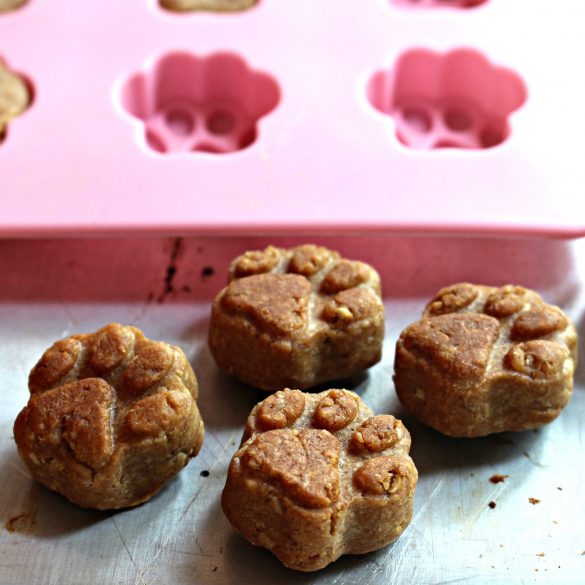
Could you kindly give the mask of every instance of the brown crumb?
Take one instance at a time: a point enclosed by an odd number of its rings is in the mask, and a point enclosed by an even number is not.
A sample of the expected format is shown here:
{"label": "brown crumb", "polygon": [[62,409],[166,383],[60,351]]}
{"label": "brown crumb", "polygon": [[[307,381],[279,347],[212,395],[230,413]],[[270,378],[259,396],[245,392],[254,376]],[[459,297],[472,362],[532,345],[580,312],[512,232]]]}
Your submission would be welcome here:
{"label": "brown crumb", "polygon": [[12,533],[16,532],[24,534],[29,534],[34,532],[37,523],[36,518],[36,509],[32,513],[22,513],[9,519],[4,528],[9,532]]}
{"label": "brown crumb", "polygon": [[496,506],[496,502],[492,501],[491,500],[488,504],[488,506],[492,509],[494,509]]}
{"label": "brown crumb", "polygon": [[505,479],[509,477],[508,475],[496,474],[494,474],[489,480],[491,483],[496,484],[501,483],[505,481]]}
{"label": "brown crumb", "polygon": [[539,503],[540,503],[541,500],[536,498],[531,497],[529,498],[528,499],[529,503],[535,505]]}
{"label": "brown crumb", "polygon": [[584,549],[581,553],[581,556],[585,556],[585,551]]}
{"label": "brown crumb", "polygon": [[545,553],[543,552],[539,552],[541,553],[536,553],[536,556],[539,557],[544,557],[545,555]]}

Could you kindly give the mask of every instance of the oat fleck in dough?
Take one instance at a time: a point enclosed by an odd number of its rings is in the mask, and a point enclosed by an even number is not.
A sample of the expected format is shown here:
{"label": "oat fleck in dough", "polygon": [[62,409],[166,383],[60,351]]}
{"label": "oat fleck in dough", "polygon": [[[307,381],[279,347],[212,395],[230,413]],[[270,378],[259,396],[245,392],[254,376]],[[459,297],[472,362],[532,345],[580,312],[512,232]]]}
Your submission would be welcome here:
{"label": "oat fleck in dough", "polygon": [[170,10],[179,12],[202,11],[228,12],[245,10],[257,4],[258,0],[159,0],[162,7]]}
{"label": "oat fleck in dough", "polygon": [[384,330],[384,311],[381,299],[379,274],[367,264],[344,259],[337,253],[316,245],[305,245],[287,250],[270,246],[262,251],[248,252],[232,261],[229,271],[229,285],[220,292],[213,303],[209,335],[209,345],[217,365],[245,382],[267,391],[291,387],[306,389],[328,381],[340,379],[370,367],[380,360]]}
{"label": "oat fleck in dough", "polygon": [[29,375],[30,400],[15,420],[14,433],[19,453],[35,479],[80,506],[105,510],[133,506],[145,502],[158,492],[166,481],[181,470],[202,446],[204,427],[196,403],[198,388],[194,373],[183,352],[177,347],[147,339],[138,328],[112,323],[94,333],[73,336],[59,341],[46,351]]}
{"label": "oat fleck in dough", "polygon": [[362,554],[378,549],[397,539],[411,521],[414,494],[418,473],[409,455],[410,435],[401,422],[390,415],[372,416],[372,412],[354,392],[336,389],[314,394],[287,389],[272,395],[255,406],[248,418],[240,448],[232,458],[222,498],[223,511],[235,528],[252,543],[270,549],[286,567],[302,571],[313,571],[324,567],[344,554]]}
{"label": "oat fleck in dough", "polygon": [[[28,87],[21,77],[8,70],[4,63],[0,59],[0,141],[7,125],[11,120],[24,112],[30,104],[30,95]],[[0,13],[2,10],[2,0],[0,0]]]}
{"label": "oat fleck in dough", "polygon": [[577,355],[577,336],[575,328],[563,311],[557,307],[546,304],[536,292],[518,286],[508,285],[499,288],[462,283],[442,289],[427,305],[421,320],[411,325],[402,332],[396,347],[394,382],[401,402],[423,422],[447,435],[463,437],[476,437],[504,431],[521,431],[538,428],[556,418],[567,403],[571,395]]}

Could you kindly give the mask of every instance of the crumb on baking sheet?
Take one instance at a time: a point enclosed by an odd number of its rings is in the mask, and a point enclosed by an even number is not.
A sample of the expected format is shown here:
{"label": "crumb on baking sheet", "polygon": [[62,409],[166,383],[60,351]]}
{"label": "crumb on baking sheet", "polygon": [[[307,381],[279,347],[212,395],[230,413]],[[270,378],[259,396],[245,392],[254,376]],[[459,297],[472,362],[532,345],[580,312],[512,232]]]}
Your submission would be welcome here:
{"label": "crumb on baking sheet", "polygon": [[509,475],[498,474],[494,474],[494,475],[490,477],[489,481],[494,484],[496,484],[504,482],[509,476]]}
{"label": "crumb on baking sheet", "polygon": [[536,498],[530,497],[528,499],[529,503],[535,505],[541,502],[541,500]]}
{"label": "crumb on baking sheet", "polygon": [[35,511],[22,513],[9,519],[4,526],[6,530],[11,533],[16,533],[29,534],[34,532],[37,523],[36,516],[36,509]]}
{"label": "crumb on baking sheet", "polygon": [[539,552],[541,553],[536,553],[536,556],[539,557],[544,557],[545,555],[545,553],[543,552]]}
{"label": "crumb on baking sheet", "polygon": [[200,472],[200,476],[203,477],[208,477],[210,474],[211,473],[207,470],[203,470]]}
{"label": "crumb on baking sheet", "polygon": [[494,509],[496,506],[496,502],[492,501],[491,500],[488,504],[488,506],[492,509]]}

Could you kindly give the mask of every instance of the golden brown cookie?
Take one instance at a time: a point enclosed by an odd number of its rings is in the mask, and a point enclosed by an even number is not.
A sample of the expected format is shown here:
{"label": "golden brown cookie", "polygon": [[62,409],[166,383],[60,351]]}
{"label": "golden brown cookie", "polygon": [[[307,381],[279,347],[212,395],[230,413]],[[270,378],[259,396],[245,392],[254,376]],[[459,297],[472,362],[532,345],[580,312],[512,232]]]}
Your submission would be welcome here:
{"label": "golden brown cookie", "polygon": [[257,4],[258,0],[160,0],[160,5],[166,9],[179,12],[200,11],[205,11],[228,12],[245,10]]}
{"label": "golden brown cookie", "polygon": [[575,328],[562,309],[546,304],[536,292],[517,286],[508,285],[499,288],[461,283],[440,290],[435,298],[428,303],[421,319],[403,331],[396,345],[394,381],[400,401],[423,422],[449,436],[474,437],[504,431],[520,431],[537,428],[551,421],[559,415],[571,396],[577,353],[577,336]]}
{"label": "golden brown cookie", "polygon": [[29,106],[30,100],[30,93],[28,87],[21,77],[8,70],[0,59],[0,140],[2,139],[7,125],[12,119],[20,115]]}
{"label": "golden brown cookie", "polygon": [[158,492],[167,480],[180,471],[201,448],[205,429],[196,404],[198,389],[194,372],[180,348],[147,339],[138,328],[112,323],[94,333],[73,336],[59,341],[46,351],[29,375],[30,400],[15,420],[14,433],[19,453],[36,480],[81,506],[100,509],[124,508],[145,502]]}
{"label": "golden brown cookie", "polygon": [[290,387],[306,389],[324,382],[343,378],[370,367],[380,360],[384,330],[384,311],[380,293],[380,280],[376,270],[363,262],[345,260],[337,253],[320,246],[304,245],[287,250],[270,246],[262,251],[248,252],[232,261],[229,271],[229,285],[220,292],[213,303],[209,335],[209,345],[218,366],[251,385],[269,391]]}
{"label": "golden brown cookie", "polygon": [[286,567],[302,571],[313,571],[324,567],[344,554],[360,554],[379,549],[399,537],[411,520],[417,471],[409,455],[410,435],[401,422],[390,415],[372,416],[372,412],[355,393],[345,390],[329,390],[315,395],[287,389],[272,395],[255,406],[248,418],[241,446],[232,459],[222,497],[222,509],[234,527],[248,540],[273,552]]}

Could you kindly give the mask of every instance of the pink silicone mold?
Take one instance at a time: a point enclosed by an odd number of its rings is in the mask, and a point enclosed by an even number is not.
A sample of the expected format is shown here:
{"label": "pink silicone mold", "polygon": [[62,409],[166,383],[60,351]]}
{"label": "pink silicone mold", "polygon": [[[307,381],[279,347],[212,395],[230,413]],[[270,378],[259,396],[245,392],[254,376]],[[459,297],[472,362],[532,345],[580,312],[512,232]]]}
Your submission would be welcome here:
{"label": "pink silicone mold", "polygon": [[121,102],[126,110],[144,123],[146,141],[151,148],[162,153],[198,151],[221,154],[240,150],[252,144],[256,138],[258,120],[276,107],[280,96],[279,86],[271,76],[251,70],[243,59],[231,53],[218,53],[205,58],[200,58],[187,53],[176,52],[168,54],[157,60],[148,71],[136,74],[123,84]]}
{"label": "pink silicone mold", "polygon": [[581,74],[585,37],[575,8],[550,9],[550,0],[530,0],[530,27],[524,2],[487,1],[474,10],[465,2],[445,1],[435,10],[424,0],[399,7],[390,0],[334,2],[261,0],[253,9],[225,14],[213,12],[173,13],[160,7],[159,0],[81,2],[32,0],[22,9],[0,15],[0,53],[14,70],[25,72],[34,83],[35,101],[25,114],[11,122],[10,133],[0,147],[0,236],[153,234],[198,235],[331,233],[448,232],[585,236],[585,198],[576,196],[585,181],[583,154],[585,86]]}
{"label": "pink silicone mold", "polygon": [[402,7],[413,8],[461,8],[465,9],[470,8],[474,8],[484,4],[489,0],[390,0],[394,4]]}
{"label": "pink silicone mold", "polygon": [[460,148],[479,149],[493,147],[503,142],[510,134],[509,116],[523,104],[526,98],[526,87],[519,75],[510,70],[495,66],[479,52],[462,48],[443,55],[424,50],[411,50],[401,55],[391,71],[378,71],[368,83],[368,97],[373,106],[380,111],[393,117],[395,121],[397,138],[406,146],[422,149],[445,148]]}

